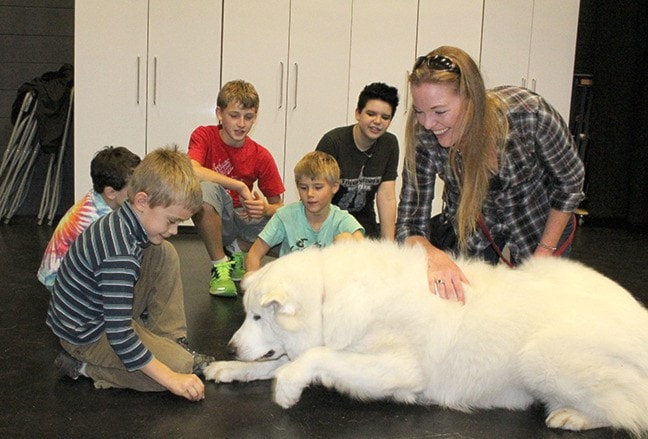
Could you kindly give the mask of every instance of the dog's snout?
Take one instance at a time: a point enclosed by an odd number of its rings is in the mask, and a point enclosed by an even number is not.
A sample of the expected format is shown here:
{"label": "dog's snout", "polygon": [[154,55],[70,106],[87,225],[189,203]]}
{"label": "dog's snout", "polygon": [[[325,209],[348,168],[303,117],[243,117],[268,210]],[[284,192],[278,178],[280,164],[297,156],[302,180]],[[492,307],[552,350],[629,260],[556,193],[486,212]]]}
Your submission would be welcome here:
{"label": "dog's snout", "polygon": [[234,343],[230,342],[229,342],[227,346],[227,351],[230,356],[235,357],[237,356],[237,347]]}

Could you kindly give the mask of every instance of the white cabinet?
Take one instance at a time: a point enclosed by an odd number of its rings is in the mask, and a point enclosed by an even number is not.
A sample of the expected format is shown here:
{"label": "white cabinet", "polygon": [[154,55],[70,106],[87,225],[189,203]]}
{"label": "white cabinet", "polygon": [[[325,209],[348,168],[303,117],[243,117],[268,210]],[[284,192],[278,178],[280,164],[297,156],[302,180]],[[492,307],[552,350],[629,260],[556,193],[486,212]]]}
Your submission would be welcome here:
{"label": "white cabinet", "polygon": [[[355,123],[355,111],[359,94],[366,85],[373,82],[384,82],[399,89],[399,106],[388,131],[395,134],[402,143],[409,102],[408,75],[416,56],[417,10],[418,0],[401,0],[397,2],[390,0],[353,0],[353,18],[351,44],[348,107],[347,124]],[[385,17],[389,17],[389,25],[385,26]]]}
{"label": "white cabinet", "polygon": [[482,30],[484,0],[419,0],[419,6],[418,41],[416,51],[417,55],[424,55],[436,48],[443,45],[455,46],[464,50],[479,64]]}
{"label": "white cabinet", "polygon": [[[419,15],[417,45],[416,50],[417,56],[425,55],[440,46],[445,45],[458,47],[465,51],[478,63],[480,55],[482,31],[483,0],[455,0],[451,2],[443,0],[419,0]],[[437,177],[435,187],[435,195],[432,207],[432,214],[440,213],[442,206],[443,181]]]}
{"label": "white cabinet", "polygon": [[234,79],[242,79],[254,85],[260,97],[260,106],[256,122],[252,129],[250,136],[269,150],[277,162],[280,172],[283,172],[287,99],[288,50],[290,17],[290,0],[225,0],[223,16],[222,84]]}
{"label": "white cabinet", "polygon": [[570,112],[571,94],[578,22],[579,0],[485,0],[481,68],[487,87],[502,85],[521,85],[537,92],[547,99],[561,114],[568,122]]}
{"label": "white cabinet", "polygon": [[222,83],[235,79],[243,79],[253,84],[260,95],[260,108],[256,124],[251,133],[252,137],[271,151],[283,175],[286,188],[285,203],[298,200],[293,171],[296,162],[305,154],[313,150],[322,134],[331,128],[346,123],[348,87],[352,0],[337,0],[333,2],[326,0],[224,0]]}
{"label": "white cabinet", "polygon": [[146,152],[174,142],[186,151],[190,134],[197,125],[215,123],[214,105],[219,86],[220,76],[221,2],[217,0],[194,0],[187,2],[168,0],[84,0],[75,2],[75,199],[80,198],[91,186],[89,171],[90,162],[95,153],[105,145],[123,145],[143,157]]}
{"label": "white cabinet", "polygon": [[148,33],[149,37],[148,59],[149,65],[147,94],[148,98],[147,125],[147,152],[172,142],[177,143],[183,150],[187,150],[190,133],[199,125],[216,122],[215,109],[215,101],[220,82],[221,40],[221,0],[194,0],[187,2],[172,0],[150,0]]}
{"label": "white cabinet", "polygon": [[546,97],[564,116],[569,114],[579,0],[357,0],[193,0],[187,3],[174,0],[78,0],[75,4],[75,198],[80,198],[90,186],[89,163],[96,152],[105,145],[124,145],[143,156],[148,151],[172,142],[186,149],[191,131],[198,125],[215,123],[215,100],[221,84],[233,79],[243,79],[255,85],[260,95],[259,115],[250,136],[269,149],[282,172],[287,189],[285,202],[298,200],[293,177],[294,164],[306,153],[313,150],[323,134],[334,127],[353,123],[358,94],[369,82],[382,81],[399,88],[401,103],[390,129],[402,142],[410,97],[406,79],[417,55],[423,55],[442,44],[463,48],[480,64],[487,86],[525,83]]}
{"label": "white cabinet", "polygon": [[95,1],[84,0],[75,2],[75,79],[74,136],[75,201],[92,187],[90,176],[90,162],[95,153],[105,145],[125,146],[141,156],[146,152],[146,133],[145,129],[146,107],[147,37],[146,28],[142,29],[142,24],[147,22],[148,6],[146,1],[115,1],[114,6],[101,0]]}
{"label": "white cabinet", "polygon": [[[418,0],[400,0],[396,3],[392,0],[353,0],[349,85],[347,124],[355,123],[355,111],[359,94],[366,85],[373,82],[383,82],[398,89],[400,102],[388,131],[398,136],[400,149],[399,162],[399,177],[396,181],[396,194],[398,198],[402,184],[400,176],[404,155],[404,134],[408,108],[410,104],[408,84],[408,76],[416,54],[417,20]],[[385,17],[389,17],[389,25],[385,26]]]}

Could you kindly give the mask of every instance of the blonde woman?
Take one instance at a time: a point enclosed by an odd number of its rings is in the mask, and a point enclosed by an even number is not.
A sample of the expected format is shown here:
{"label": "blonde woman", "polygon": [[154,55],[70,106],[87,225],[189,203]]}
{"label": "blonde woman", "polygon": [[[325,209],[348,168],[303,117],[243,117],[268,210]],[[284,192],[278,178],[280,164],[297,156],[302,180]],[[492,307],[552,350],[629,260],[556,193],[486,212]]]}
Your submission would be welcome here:
{"label": "blonde woman", "polygon": [[431,245],[427,239],[435,179],[437,175],[445,182],[444,198],[458,238],[458,252],[497,263],[498,255],[477,222],[481,216],[498,247],[508,246],[512,263],[518,263],[529,257],[552,255],[571,233],[573,213],[583,198],[584,168],[566,123],[552,106],[540,96],[524,88],[505,86],[486,91],[478,66],[465,51],[454,47],[443,46],[417,59],[409,79],[412,97],[412,105],[406,131],[405,169],[397,219],[397,239],[411,244],[419,243],[427,249],[429,261],[428,279],[432,290],[444,298],[454,298],[463,302],[463,282],[469,282],[447,253]]}

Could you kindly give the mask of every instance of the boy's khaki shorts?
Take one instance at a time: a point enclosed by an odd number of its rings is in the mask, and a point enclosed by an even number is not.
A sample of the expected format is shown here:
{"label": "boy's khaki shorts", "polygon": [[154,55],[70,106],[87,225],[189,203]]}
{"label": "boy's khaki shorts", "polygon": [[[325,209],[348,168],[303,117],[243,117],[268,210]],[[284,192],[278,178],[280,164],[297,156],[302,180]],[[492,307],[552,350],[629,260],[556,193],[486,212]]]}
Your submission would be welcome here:
{"label": "boy's khaki shorts", "polygon": [[225,188],[213,182],[203,181],[201,185],[203,196],[203,201],[212,206],[221,217],[222,221],[222,233],[223,245],[227,246],[233,243],[237,238],[248,242],[253,243],[266,224],[268,220],[267,218],[255,219],[247,219],[241,218],[240,213],[244,211],[243,207],[234,208],[232,198]]}

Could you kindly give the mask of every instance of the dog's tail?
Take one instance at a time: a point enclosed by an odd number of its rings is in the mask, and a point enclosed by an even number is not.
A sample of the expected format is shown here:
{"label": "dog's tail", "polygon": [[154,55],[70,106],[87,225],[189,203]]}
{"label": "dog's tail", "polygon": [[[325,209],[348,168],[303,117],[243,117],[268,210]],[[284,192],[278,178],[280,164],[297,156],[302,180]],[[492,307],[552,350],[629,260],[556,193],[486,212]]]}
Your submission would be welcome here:
{"label": "dog's tail", "polygon": [[618,331],[613,327],[606,326],[606,331],[597,331],[594,324],[590,331],[597,336],[577,336],[574,331],[560,335],[556,332],[545,337],[542,343],[537,342],[528,344],[522,354],[524,377],[528,387],[533,390],[535,397],[547,404],[548,413],[547,426],[577,430],[603,427],[627,430],[636,437],[648,438],[648,333],[640,325],[634,332]]}
{"label": "dog's tail", "polygon": [[599,351],[599,362],[592,365],[601,372],[598,380],[591,383],[597,390],[593,392],[598,401],[598,405],[606,412],[613,427],[626,430],[632,433],[635,437],[648,438],[648,332],[647,327],[648,319],[644,318],[639,320],[644,324],[637,324],[633,331],[623,334],[617,334],[615,350],[611,348],[613,341],[602,337],[598,340],[601,345],[607,344],[610,349],[604,352]]}
{"label": "dog's tail", "polygon": [[629,386],[622,390],[618,389],[618,398],[612,398],[605,402],[608,418],[613,428],[628,430],[635,438],[648,438],[648,377],[645,376],[636,382],[634,386]]}
{"label": "dog's tail", "polygon": [[639,352],[636,358],[609,356],[603,359],[599,356],[600,363],[593,363],[585,372],[581,383],[583,386],[574,393],[580,401],[573,401],[575,408],[582,411],[590,419],[594,426],[610,426],[616,429],[626,430],[638,438],[648,438],[648,364],[644,363]]}
{"label": "dog's tail", "polygon": [[[622,375],[618,383],[619,387],[609,392],[607,397],[604,396],[605,400],[601,402],[611,424],[614,428],[626,430],[638,438],[648,438],[648,378],[644,364],[643,370],[635,364],[628,364],[626,360],[623,370],[618,372]],[[614,383],[609,383],[601,386],[606,387],[614,385]]]}

